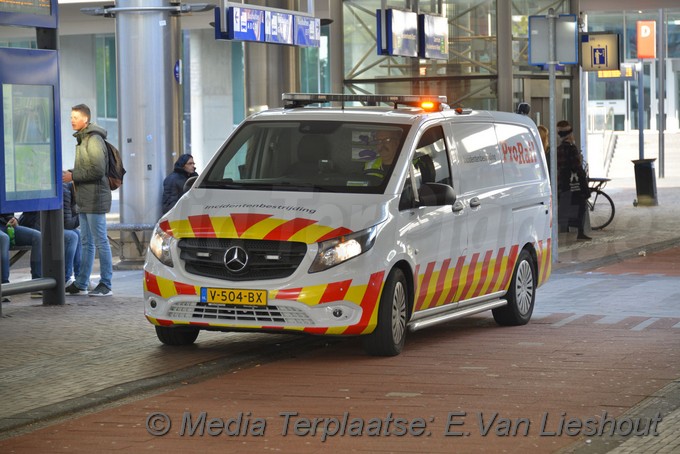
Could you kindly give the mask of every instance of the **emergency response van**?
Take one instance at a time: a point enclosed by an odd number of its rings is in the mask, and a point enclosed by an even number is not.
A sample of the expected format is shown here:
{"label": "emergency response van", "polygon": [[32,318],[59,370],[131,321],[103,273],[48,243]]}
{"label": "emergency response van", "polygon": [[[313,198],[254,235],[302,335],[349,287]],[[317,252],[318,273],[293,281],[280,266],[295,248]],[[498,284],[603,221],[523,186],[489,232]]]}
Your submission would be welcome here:
{"label": "emergency response van", "polygon": [[251,115],[232,133],[191,188],[157,224],[150,243],[144,268],[145,317],[152,323],[161,342],[171,345],[193,344],[201,330],[226,331],[298,332],[319,335],[362,335],[367,353],[388,356],[400,354],[407,332],[490,309],[499,325],[524,325],[531,319],[537,290],[551,274],[551,191],[543,150],[535,124],[528,117],[510,113],[449,109],[444,97],[285,94],[283,107]]}

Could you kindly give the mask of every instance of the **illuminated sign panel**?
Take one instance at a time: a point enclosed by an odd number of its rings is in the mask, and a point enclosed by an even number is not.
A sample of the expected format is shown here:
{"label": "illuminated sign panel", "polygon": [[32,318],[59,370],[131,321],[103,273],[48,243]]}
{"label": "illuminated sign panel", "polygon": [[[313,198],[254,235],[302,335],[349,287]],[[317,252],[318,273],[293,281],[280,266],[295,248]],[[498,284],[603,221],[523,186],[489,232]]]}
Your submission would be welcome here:
{"label": "illuminated sign panel", "polygon": [[418,16],[416,13],[391,9],[385,10],[385,43],[386,47],[383,47],[382,38],[382,18],[381,10],[377,11],[376,15],[378,23],[378,50],[379,54],[400,56],[415,57],[418,55]]}
{"label": "illuminated sign panel", "polygon": [[620,68],[619,48],[619,35],[607,33],[591,33],[589,34],[583,34],[581,38],[581,66],[584,71],[594,71],[617,70]]}
{"label": "illuminated sign panel", "polygon": [[303,16],[295,16],[295,45],[303,47],[320,47],[320,20],[316,18]]}
{"label": "illuminated sign panel", "polygon": [[419,56],[422,58],[448,60],[449,55],[448,24],[448,19],[445,17],[422,14],[418,16],[419,22]]}
{"label": "illuminated sign panel", "polygon": [[630,64],[621,64],[621,70],[607,70],[597,71],[597,79],[613,79],[632,80],[636,80],[636,72],[634,66]]}
{"label": "illuminated sign panel", "polygon": [[270,43],[291,45],[294,43],[293,38],[293,15],[294,14],[270,11],[265,11],[265,41]]}
{"label": "illuminated sign panel", "polygon": [[235,7],[227,9],[227,33],[228,39],[233,39],[245,41],[256,41],[260,42],[264,41],[264,11],[248,8]]}
{"label": "illuminated sign panel", "polygon": [[12,25],[34,27],[53,28],[57,28],[57,0],[0,0],[0,25]]}
{"label": "illuminated sign panel", "polygon": [[236,6],[228,6],[223,14],[221,8],[215,8],[215,39],[220,40],[232,40],[301,46],[302,47],[320,47],[320,20],[309,15],[297,14],[282,10],[276,10],[249,5],[248,7]]}
{"label": "illuminated sign panel", "polygon": [[637,21],[637,55],[638,59],[645,59],[647,58],[652,59],[656,58],[656,21]]}
{"label": "illuminated sign panel", "polygon": [[377,32],[376,38],[377,44],[378,55],[387,55],[447,60],[449,51],[448,21],[445,17],[422,14],[418,15],[414,12],[390,9],[384,10],[385,19],[383,22],[383,10],[376,10]]}

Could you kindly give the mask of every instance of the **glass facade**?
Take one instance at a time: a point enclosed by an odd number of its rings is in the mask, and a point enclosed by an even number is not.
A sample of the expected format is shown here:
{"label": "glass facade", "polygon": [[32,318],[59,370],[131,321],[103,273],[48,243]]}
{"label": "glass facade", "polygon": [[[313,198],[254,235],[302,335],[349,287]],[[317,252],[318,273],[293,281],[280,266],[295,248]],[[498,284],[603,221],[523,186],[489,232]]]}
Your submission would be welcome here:
{"label": "glass facade", "polygon": [[[449,20],[449,60],[429,60],[406,57],[379,55],[376,44],[377,24],[375,11],[381,7],[381,1],[346,0],[344,4],[345,74],[345,89],[352,93],[412,94],[447,94],[450,104],[481,108],[493,108],[495,104],[494,86],[497,75],[496,61],[497,61],[495,0],[443,1],[440,12],[436,10],[437,2],[422,2],[420,12],[446,16]],[[387,8],[404,9],[406,2],[387,2]]]}
{"label": "glass facade", "polygon": [[[446,0],[439,2],[419,2],[419,12],[445,16],[448,20],[449,46],[448,60],[431,60],[379,55],[376,45],[377,23],[375,18],[376,10],[381,7],[381,1],[344,0],[345,72],[345,87],[350,93],[442,94],[447,96],[450,104],[482,109],[497,109],[497,82],[500,72],[498,66],[498,53],[510,49],[512,70],[508,71],[516,81],[513,91],[513,102],[525,101],[527,93],[531,92],[526,80],[531,77],[547,79],[547,69],[528,65],[528,16],[533,15],[545,15],[551,7],[559,14],[568,12],[569,2],[565,0],[518,0],[510,2],[510,15],[500,17],[512,32],[512,42],[510,47],[498,45],[498,6],[497,0]],[[399,1],[387,1],[387,8],[406,9],[411,2]],[[568,89],[569,69],[564,67],[559,73],[561,78],[566,79]]]}
{"label": "glass facade", "polygon": [[[586,77],[589,108],[589,116],[612,117],[611,128],[618,131],[638,130],[640,121],[638,113],[640,85],[638,75],[642,70],[643,105],[642,125],[644,129],[658,129],[661,121],[658,112],[658,99],[664,97],[665,130],[680,130],[680,100],[678,94],[680,84],[680,8],[662,10],[641,10],[587,14],[587,31],[616,33],[620,35],[621,55],[624,69],[620,77],[614,77],[596,72],[589,72]],[[656,59],[647,59],[640,61],[637,57],[637,21],[654,21],[658,30],[659,26],[666,39],[660,55],[658,49]],[[660,79],[661,74],[664,80],[663,94]],[[607,106],[603,112],[601,106]],[[624,68],[629,68],[628,75]],[[598,120],[590,123],[597,124]]]}
{"label": "glass facade", "polygon": [[117,111],[117,91],[116,68],[116,56],[115,35],[106,35],[104,36],[97,36],[95,40],[96,51],[96,58],[95,62],[96,74],[97,112],[99,118],[114,119],[118,118]]}

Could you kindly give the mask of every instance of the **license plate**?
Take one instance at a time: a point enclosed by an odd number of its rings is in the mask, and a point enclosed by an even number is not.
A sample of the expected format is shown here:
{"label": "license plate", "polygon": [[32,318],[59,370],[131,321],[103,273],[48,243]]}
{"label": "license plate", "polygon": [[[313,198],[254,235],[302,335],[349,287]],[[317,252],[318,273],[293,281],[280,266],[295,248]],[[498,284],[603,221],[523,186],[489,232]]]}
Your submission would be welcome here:
{"label": "license plate", "polygon": [[229,289],[219,288],[201,288],[200,298],[200,302],[219,304],[248,305],[264,306],[267,305],[267,292],[262,290]]}

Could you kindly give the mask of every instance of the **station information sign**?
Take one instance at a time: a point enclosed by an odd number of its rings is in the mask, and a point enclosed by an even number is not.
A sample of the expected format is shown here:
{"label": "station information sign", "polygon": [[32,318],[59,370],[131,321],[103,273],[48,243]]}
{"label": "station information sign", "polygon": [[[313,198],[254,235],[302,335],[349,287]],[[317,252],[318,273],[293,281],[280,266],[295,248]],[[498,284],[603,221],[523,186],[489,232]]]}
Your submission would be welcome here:
{"label": "station information sign", "polygon": [[294,18],[293,14],[273,11],[265,11],[265,41],[269,43],[293,45],[294,44],[293,35],[293,24]]}
{"label": "station information sign", "polygon": [[320,45],[321,34],[320,27],[320,20],[315,18],[303,16],[295,16],[295,45],[303,47],[319,47]]}
{"label": "station information sign", "polygon": [[419,56],[422,58],[433,59],[448,60],[449,56],[448,25],[448,21],[447,17],[429,15],[425,14],[418,15],[419,23]]}
{"label": "station information sign", "polygon": [[2,95],[2,105],[0,109],[0,138],[2,142],[0,160],[0,213],[61,209],[61,136],[59,127],[58,60],[56,51],[44,50],[0,48],[0,91]]}
{"label": "station information sign", "polygon": [[583,71],[611,71],[620,69],[619,42],[619,35],[610,33],[590,33],[581,35],[581,66]]}
{"label": "station information sign", "polygon": [[228,5],[224,11],[215,7],[215,31],[216,39],[291,45],[303,47],[320,47],[320,20],[312,16],[294,12],[250,5],[246,7]]}
{"label": "station information sign", "polygon": [[384,38],[383,36],[382,11],[376,10],[377,28],[378,31],[377,38],[378,53],[382,55],[388,55],[414,57],[418,57],[418,15],[414,12],[391,9],[385,10]]}
{"label": "station information sign", "polygon": [[528,60],[530,65],[536,65],[540,66],[553,63],[563,65],[574,64],[578,63],[578,26],[576,15],[572,14],[561,14],[556,18],[555,25],[555,61],[550,63],[549,59],[550,52],[549,45],[549,20],[547,16],[529,16],[529,51]]}
{"label": "station information sign", "polygon": [[232,7],[227,10],[227,39],[262,42],[264,41],[264,11],[251,8],[237,7]]}
{"label": "station information sign", "polygon": [[0,25],[14,25],[32,27],[57,28],[57,0],[0,0]]}
{"label": "station information sign", "polygon": [[448,60],[448,19],[444,17],[386,8],[383,15],[383,10],[376,10],[377,32],[376,40],[379,55],[387,55]]}

